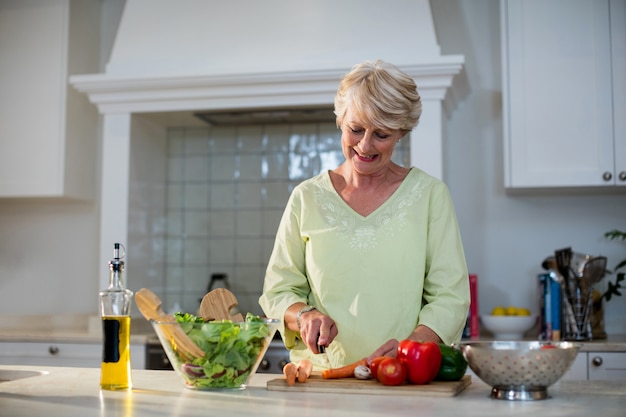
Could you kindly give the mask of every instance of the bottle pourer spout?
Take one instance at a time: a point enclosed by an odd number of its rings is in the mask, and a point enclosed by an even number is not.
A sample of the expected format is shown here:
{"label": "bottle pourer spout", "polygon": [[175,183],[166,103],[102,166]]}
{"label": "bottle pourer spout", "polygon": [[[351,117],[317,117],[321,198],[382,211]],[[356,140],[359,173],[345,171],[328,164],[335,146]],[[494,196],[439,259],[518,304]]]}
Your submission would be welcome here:
{"label": "bottle pourer spout", "polygon": [[[113,259],[109,263],[111,269],[119,271],[124,269],[124,262],[120,260],[125,257],[125,249],[123,245],[119,243],[115,242],[117,243],[114,243],[114,250]],[[120,250],[121,247],[121,252]]]}

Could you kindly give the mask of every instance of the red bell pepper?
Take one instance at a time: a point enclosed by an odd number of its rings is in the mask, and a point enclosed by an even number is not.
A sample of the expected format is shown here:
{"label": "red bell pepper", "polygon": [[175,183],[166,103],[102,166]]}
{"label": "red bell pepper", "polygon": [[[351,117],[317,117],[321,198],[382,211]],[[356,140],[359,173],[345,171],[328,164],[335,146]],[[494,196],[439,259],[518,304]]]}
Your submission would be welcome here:
{"label": "red bell pepper", "polygon": [[431,381],[437,376],[442,360],[442,354],[437,344],[433,342],[418,342],[406,339],[399,342],[397,350],[397,358],[404,363],[407,369],[407,376],[410,383],[415,384],[425,384]]}

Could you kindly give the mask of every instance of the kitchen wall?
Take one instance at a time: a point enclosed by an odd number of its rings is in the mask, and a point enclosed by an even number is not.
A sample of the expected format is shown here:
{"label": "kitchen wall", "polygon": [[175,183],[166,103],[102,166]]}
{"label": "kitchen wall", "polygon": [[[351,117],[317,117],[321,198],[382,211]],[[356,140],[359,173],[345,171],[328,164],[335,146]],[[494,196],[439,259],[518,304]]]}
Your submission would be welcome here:
{"label": "kitchen wall", "polygon": [[[610,269],[626,256],[626,243],[606,240],[603,236],[604,232],[614,229],[626,230],[626,187],[616,188],[609,191],[547,190],[524,193],[509,193],[504,190],[503,178],[501,57],[499,19],[499,2],[495,0],[437,0],[431,2],[439,42],[444,54],[461,53],[466,57],[466,67],[471,93],[458,107],[446,125],[448,139],[444,166],[446,178],[456,205],[469,268],[479,276],[479,308],[481,313],[486,314],[496,305],[527,305],[536,311],[534,303],[536,277],[541,271],[540,262],[559,248],[570,246],[578,252],[607,255]],[[606,324],[608,333],[626,333],[626,291],[624,296],[612,299],[606,306]]]}
{"label": "kitchen wall", "polygon": [[[470,85],[470,94],[459,105],[445,125],[447,140],[445,147],[445,177],[455,202],[470,270],[479,276],[479,312],[486,313],[496,304],[526,305],[534,309],[536,276],[541,271],[540,262],[558,248],[571,245],[577,251],[608,256],[610,267],[626,256],[626,244],[605,240],[603,233],[614,228],[626,230],[626,189],[583,191],[579,190],[509,193],[503,188],[499,4],[498,0],[435,0],[431,4],[442,54],[463,54],[466,59],[466,70]],[[98,203],[36,200],[0,200],[0,314],[20,314],[97,313],[98,272],[107,265],[97,265]],[[626,295],[612,300],[606,306],[607,332],[626,333]],[[120,12],[122,0],[103,1],[103,52],[109,49]],[[144,227],[140,246],[154,244],[149,235],[163,233],[163,224],[149,220],[164,208],[152,204],[154,211],[131,219],[131,228]],[[129,285],[135,290],[144,283],[133,279],[133,271],[149,271],[148,276],[161,280],[156,259],[142,264],[128,264]],[[145,193],[156,199],[164,192],[156,181],[138,185]],[[138,120],[140,130],[151,131],[148,121]],[[166,146],[165,138],[157,138],[159,146]],[[386,24],[375,20],[374,27]]]}

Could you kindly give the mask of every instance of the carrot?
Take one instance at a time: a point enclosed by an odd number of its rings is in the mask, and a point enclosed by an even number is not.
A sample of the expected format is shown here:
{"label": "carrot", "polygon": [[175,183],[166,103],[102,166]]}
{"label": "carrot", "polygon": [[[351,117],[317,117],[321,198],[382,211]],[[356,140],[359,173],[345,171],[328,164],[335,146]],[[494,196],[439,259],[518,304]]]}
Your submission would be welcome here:
{"label": "carrot", "polygon": [[362,365],[367,366],[367,357],[360,360],[351,364],[346,365],[342,367],[331,369],[326,369],[322,371],[322,375],[323,379],[330,379],[343,378],[354,377],[354,371],[357,366]]}
{"label": "carrot", "polygon": [[297,367],[297,381],[301,383],[306,382],[306,381],[310,376],[311,375],[313,366],[311,361],[310,360],[306,358],[299,361]]}
{"label": "carrot", "polygon": [[283,373],[287,381],[287,384],[290,386],[294,385],[296,381],[297,373],[297,365],[292,362],[288,362],[283,368]]}

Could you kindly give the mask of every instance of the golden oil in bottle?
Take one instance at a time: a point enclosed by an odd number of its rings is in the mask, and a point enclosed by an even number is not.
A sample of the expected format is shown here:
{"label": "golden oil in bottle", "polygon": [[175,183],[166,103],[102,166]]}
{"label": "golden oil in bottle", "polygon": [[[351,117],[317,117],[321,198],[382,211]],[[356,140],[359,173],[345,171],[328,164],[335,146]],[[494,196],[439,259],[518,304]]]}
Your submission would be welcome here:
{"label": "golden oil in bottle", "polygon": [[101,373],[100,388],[110,390],[121,390],[131,388],[130,334],[130,316],[102,316],[103,328],[103,350],[101,368]]}
{"label": "golden oil in bottle", "polygon": [[124,263],[121,259],[120,250],[121,244],[115,242],[114,249],[114,259],[109,262],[110,276],[110,282],[108,288],[100,292],[100,308],[103,330],[103,350],[101,366],[101,377],[100,388],[108,390],[122,390],[131,388],[130,328],[131,326],[130,309],[132,301],[133,292],[124,287]]}

